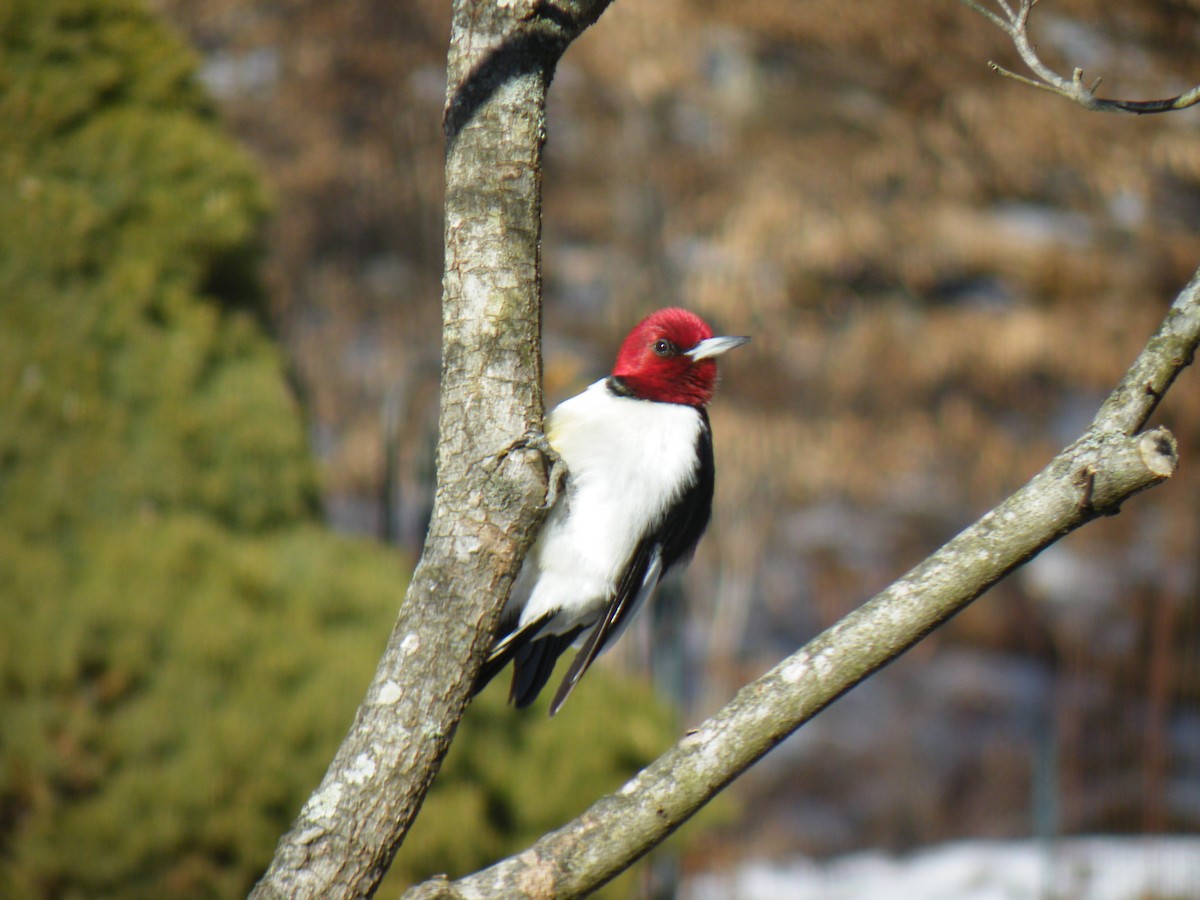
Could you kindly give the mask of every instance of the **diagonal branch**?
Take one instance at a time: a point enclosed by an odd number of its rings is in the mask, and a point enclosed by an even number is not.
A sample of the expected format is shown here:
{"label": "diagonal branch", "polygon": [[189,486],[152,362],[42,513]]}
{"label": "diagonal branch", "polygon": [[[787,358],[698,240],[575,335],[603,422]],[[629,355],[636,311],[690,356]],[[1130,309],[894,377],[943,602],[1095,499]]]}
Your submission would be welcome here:
{"label": "diagonal branch", "polygon": [[791,733],[870,674],[887,664],[1054,541],[1098,516],[1115,514],[1129,497],[1170,477],[1177,465],[1176,441],[1164,427],[1136,434],[1200,343],[1200,274],[1198,270],[1086,432],[1021,489],[881,593],[744,689],[727,705],[615,793],[599,800],[587,812],[519,854],[453,883],[440,878],[412,888],[406,898],[577,897],[594,890],[658,844],[716,794]]}
{"label": "diagonal branch", "polygon": [[981,0],[960,0],[966,5],[985,17],[1009,36],[1023,61],[1037,77],[1033,79],[1013,72],[994,62],[988,64],[994,71],[1025,84],[1063,96],[1091,111],[1120,112],[1139,114],[1161,113],[1187,108],[1200,103],[1200,85],[1175,97],[1159,100],[1133,101],[1099,98],[1094,94],[1100,83],[1099,77],[1089,86],[1083,83],[1083,72],[1081,68],[1074,68],[1071,78],[1066,78],[1055,72],[1040,59],[1028,33],[1028,21],[1031,11],[1037,0],[1021,0],[1015,8],[1004,0],[995,0],[1000,9],[999,13],[987,8]]}

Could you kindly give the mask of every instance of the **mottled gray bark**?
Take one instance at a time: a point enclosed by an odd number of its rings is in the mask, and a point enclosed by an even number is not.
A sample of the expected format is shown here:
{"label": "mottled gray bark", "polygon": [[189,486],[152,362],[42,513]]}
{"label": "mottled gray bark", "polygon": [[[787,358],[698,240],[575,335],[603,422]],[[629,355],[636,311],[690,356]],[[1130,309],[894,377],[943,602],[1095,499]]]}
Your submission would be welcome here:
{"label": "mottled gray bark", "polygon": [[565,898],[583,896],[605,883],[663,840],[723,788],[797,728],[873,672],[886,665],[997,582],[1060,537],[1099,516],[1115,514],[1127,498],[1170,477],[1177,464],[1175,440],[1164,428],[1138,433],[1179,372],[1191,362],[1200,340],[1200,271],[1176,300],[1161,326],[1102,407],[1089,430],[1014,495],[975,523],[898,581],[737,694],[733,700],[619,790],[597,802],[579,818],[543,838],[522,853],[453,883],[440,878],[415,887],[404,896],[409,899],[514,897]]}
{"label": "mottled gray bark", "polygon": [[545,486],[541,461],[531,453],[515,453],[499,461],[497,452],[542,421],[539,256],[541,209],[541,164],[546,90],[561,52],[608,6],[605,2],[457,1],[453,8],[446,115],[446,201],[441,404],[437,487],[433,515],[423,552],[381,662],[351,728],[322,781],[279,844],[273,861],[251,896],[337,898],[370,896],[378,885],[418,811],[468,700],[473,674],[485,654],[498,612],[543,512],[539,508]]}

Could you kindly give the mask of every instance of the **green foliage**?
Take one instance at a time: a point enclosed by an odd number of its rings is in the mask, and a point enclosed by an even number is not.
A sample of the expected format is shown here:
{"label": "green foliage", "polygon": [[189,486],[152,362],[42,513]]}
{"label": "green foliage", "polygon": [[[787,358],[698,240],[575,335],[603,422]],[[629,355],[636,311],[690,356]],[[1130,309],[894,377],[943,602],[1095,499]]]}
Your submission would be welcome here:
{"label": "green foliage", "polygon": [[261,328],[261,292],[253,276],[267,200],[253,162],[222,133],[192,78],[194,56],[139,5],[125,0],[15,0],[0,7],[0,183],[0,336],[0,677],[4,714],[0,738],[0,897],[228,896],[243,892],[268,860],[275,841],[324,768],[373,669],[407,573],[393,554],[326,534],[315,522],[315,472],[296,405],[287,390],[278,353]]}
{"label": "green foliage", "polygon": [[23,509],[20,531],[49,537],[79,517],[124,515],[136,510],[201,509],[234,526],[257,528],[290,520],[313,509],[315,483],[299,416],[285,389],[276,350],[263,336],[254,315],[262,293],[249,274],[267,204],[255,167],[222,133],[189,78],[193,56],[135,3],[128,0],[15,0],[0,13],[5,63],[0,80],[0,182],[16,187],[0,193],[0,263],[0,394],[7,399],[0,411],[0,506]]}
{"label": "green foliage", "polygon": [[0,896],[13,897],[74,895],[92,897],[235,896],[265,866],[278,835],[327,765],[382,648],[394,599],[404,577],[401,565],[366,544],[335,538],[313,525],[246,540],[205,518],[181,514],[158,520],[148,517],[81,530],[77,543],[79,577],[47,579],[56,567],[44,552],[32,567],[25,558],[36,546],[0,545],[0,571],[18,574],[3,583],[6,627],[0,635],[5,684],[5,721],[0,796],[15,829],[6,835],[7,877],[0,877]]}
{"label": "green foliage", "polygon": [[[253,275],[268,203],[253,163],[222,132],[192,80],[193,55],[134,0],[7,0],[0,13],[0,295],[0,831],[0,898],[206,897],[242,895],[268,862],[276,840],[315,784],[354,714],[391,624],[407,572],[396,555],[368,542],[333,537],[316,522],[315,477],[298,408],[286,387],[282,360],[262,328],[261,290]],[[615,786],[663,745],[666,716],[644,695],[604,691],[598,677],[588,703],[548,724],[543,715],[517,715],[492,693],[471,712],[396,877],[476,868],[579,811],[590,798]]]}

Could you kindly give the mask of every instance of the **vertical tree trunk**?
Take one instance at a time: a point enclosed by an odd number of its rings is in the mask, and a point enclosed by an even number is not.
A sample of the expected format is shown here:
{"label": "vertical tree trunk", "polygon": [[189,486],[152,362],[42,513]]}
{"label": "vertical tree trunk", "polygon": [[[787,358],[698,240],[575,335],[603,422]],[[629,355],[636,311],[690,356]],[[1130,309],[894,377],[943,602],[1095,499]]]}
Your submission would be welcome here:
{"label": "vertical tree trunk", "polygon": [[607,2],[553,4],[531,0],[457,1],[453,10],[446,115],[446,201],[441,400],[437,490],[430,530],[399,618],[356,719],[323,780],[279,844],[273,861],[252,897],[358,897],[373,894],[417,814],[468,701],[474,673],[486,653],[497,615],[543,512],[538,508],[545,488],[539,461],[519,453],[500,461],[496,453],[542,420],[539,265],[541,153],[545,132],[545,94],[557,60],[570,41],[599,16]]}

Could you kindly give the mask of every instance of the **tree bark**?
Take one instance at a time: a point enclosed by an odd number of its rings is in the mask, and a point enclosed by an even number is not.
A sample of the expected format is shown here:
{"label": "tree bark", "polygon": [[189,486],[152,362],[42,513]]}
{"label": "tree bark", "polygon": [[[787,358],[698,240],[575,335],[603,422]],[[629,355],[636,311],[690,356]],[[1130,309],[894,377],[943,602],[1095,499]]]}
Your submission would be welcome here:
{"label": "tree bark", "polygon": [[728,704],[615,793],[601,799],[574,821],[542,838],[524,852],[455,882],[437,878],[409,890],[407,900],[509,897],[565,898],[582,896],[598,888],[654,847],[740,774],[809,719],[965,607],[989,587],[1067,533],[1099,516],[1116,514],[1127,498],[1168,478],[1178,465],[1175,441],[1164,427],[1138,433],[1180,371],[1190,363],[1200,342],[1200,275],[1198,271],[1085,433],[1020,490],[881,593],[744,689]]}
{"label": "tree bark", "polygon": [[430,529],[396,625],[357,716],[322,781],[276,849],[275,857],[251,897],[369,897],[378,885],[405,836],[438,769],[468,700],[474,674],[486,653],[497,618],[525,552],[544,514],[540,507],[546,480],[541,466],[530,454],[498,455],[507,444],[542,423],[539,252],[541,212],[541,154],[545,131],[545,96],[557,61],[570,42],[599,16],[608,2],[459,1],[453,7],[446,113],[446,201],[441,400],[437,487]]}

